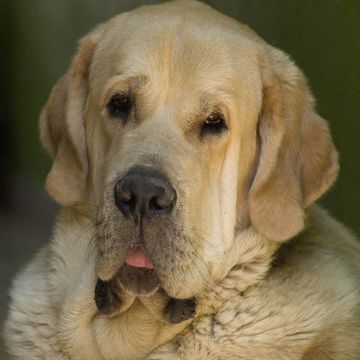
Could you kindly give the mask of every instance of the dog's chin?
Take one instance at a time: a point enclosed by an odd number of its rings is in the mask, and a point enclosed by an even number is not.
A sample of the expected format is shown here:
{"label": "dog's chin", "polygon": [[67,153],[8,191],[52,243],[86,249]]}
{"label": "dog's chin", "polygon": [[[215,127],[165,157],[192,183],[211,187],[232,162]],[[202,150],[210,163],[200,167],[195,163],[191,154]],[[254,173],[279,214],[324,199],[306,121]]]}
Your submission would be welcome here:
{"label": "dog's chin", "polygon": [[159,277],[161,282],[161,286],[164,291],[171,297],[177,299],[188,299],[193,297],[197,295],[204,290],[208,281],[205,279],[210,279],[210,275],[208,271],[205,266],[201,267],[193,267],[189,268],[185,271],[177,270],[174,266],[171,270],[163,271],[159,272]]}
{"label": "dog's chin", "polygon": [[122,290],[126,293],[131,295],[140,296],[144,297],[153,295],[160,287],[160,281],[154,269],[143,268],[139,268],[131,266],[124,264],[119,270],[115,276]]}

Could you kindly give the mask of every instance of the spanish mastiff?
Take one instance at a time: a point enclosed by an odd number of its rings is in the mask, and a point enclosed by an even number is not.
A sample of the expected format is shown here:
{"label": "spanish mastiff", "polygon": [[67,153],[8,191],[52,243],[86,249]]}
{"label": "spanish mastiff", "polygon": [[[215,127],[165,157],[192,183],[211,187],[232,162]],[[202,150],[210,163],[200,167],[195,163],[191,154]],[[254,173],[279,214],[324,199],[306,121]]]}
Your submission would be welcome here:
{"label": "spanish mastiff", "polygon": [[16,278],[11,293],[12,300],[5,332],[8,349],[17,359],[100,360],[174,359],[339,360],[360,359],[360,246],[351,234],[314,203],[333,183],[338,172],[338,157],[326,122],[314,111],[314,101],[302,72],[283,52],[267,44],[248,28],[197,1],[183,0],[145,7],[118,16],[99,26],[83,38],[68,71],[55,85],[40,117],[40,139],[54,161],[45,185],[48,193],[64,207],[58,218],[52,239]]}

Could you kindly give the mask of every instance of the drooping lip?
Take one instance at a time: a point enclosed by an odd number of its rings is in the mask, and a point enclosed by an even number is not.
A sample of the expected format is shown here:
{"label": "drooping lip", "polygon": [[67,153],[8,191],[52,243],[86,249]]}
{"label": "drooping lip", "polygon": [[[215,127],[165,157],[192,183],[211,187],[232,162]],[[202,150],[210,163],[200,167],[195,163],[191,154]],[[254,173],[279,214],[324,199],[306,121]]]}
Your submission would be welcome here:
{"label": "drooping lip", "polygon": [[139,296],[148,296],[154,293],[160,287],[160,281],[154,268],[153,263],[143,246],[139,245],[129,251],[125,258],[124,263],[116,274],[117,281],[124,292]]}
{"label": "drooping lip", "polygon": [[130,251],[127,255],[125,259],[125,263],[130,266],[134,267],[139,268],[153,269],[154,267],[153,263],[149,257],[146,253],[143,247],[139,246],[137,246],[137,247]]}
{"label": "drooping lip", "polygon": [[151,296],[158,291],[161,286],[159,278],[153,269],[130,266],[126,264],[124,264],[110,281],[103,281],[98,279],[95,289],[95,294],[94,299],[97,307],[100,312],[106,315],[110,315],[121,308],[124,303],[123,302],[123,296],[129,295],[132,297],[146,297]]}

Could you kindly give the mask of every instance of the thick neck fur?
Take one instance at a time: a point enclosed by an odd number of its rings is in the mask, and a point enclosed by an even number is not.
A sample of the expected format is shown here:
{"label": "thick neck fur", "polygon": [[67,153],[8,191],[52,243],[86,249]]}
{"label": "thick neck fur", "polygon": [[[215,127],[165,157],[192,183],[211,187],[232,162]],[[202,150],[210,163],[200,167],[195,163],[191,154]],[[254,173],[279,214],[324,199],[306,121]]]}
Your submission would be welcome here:
{"label": "thick neck fur", "polygon": [[[98,313],[93,299],[96,280],[94,269],[96,255],[93,238],[94,234],[94,222],[88,209],[81,206],[64,209],[61,213],[51,248],[51,265],[55,274],[52,286],[54,299],[62,300],[56,305],[61,309],[58,321],[60,347],[74,359],[86,358],[90,360],[107,359],[119,357],[123,359],[141,359],[158,346],[171,339],[186,329],[192,320],[188,320],[176,325],[168,323],[162,316],[166,300],[165,295],[160,292],[151,297],[142,299],[127,299],[129,306],[115,316],[109,317]],[[197,308],[195,318],[205,314],[213,313],[227,300],[242,293],[249,287],[254,285],[264,277],[271,265],[272,258],[279,245],[257,235],[249,228],[236,235],[233,245],[227,252],[222,262],[213,273],[214,278],[210,280],[202,292],[196,295]],[[61,276],[61,272],[72,275]],[[66,259],[66,264],[61,259]]]}

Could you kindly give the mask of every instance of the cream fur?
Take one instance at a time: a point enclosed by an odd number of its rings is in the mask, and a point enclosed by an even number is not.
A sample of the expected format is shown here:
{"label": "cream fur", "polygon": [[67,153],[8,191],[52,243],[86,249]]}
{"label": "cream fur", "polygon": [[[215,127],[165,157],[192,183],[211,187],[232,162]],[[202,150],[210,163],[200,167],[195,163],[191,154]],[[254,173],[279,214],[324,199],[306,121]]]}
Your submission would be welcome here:
{"label": "cream fur", "polygon": [[[337,154],[326,122],[315,112],[313,99],[301,72],[284,53],[269,46],[248,28],[196,1],[183,0],[141,9],[118,16],[97,28],[83,39],[67,74],[55,85],[40,118],[41,141],[54,160],[47,182],[47,191],[63,205],[51,240],[15,279],[11,292],[11,306],[5,328],[5,339],[10,353],[17,359],[100,360],[225,360],[229,359],[258,360],[359,360],[360,354],[360,244],[353,235],[314,202],[332,185],[338,172]],[[153,159],[165,169],[175,187],[182,190],[179,202],[185,211],[169,224],[161,224],[148,232],[151,239],[166,241],[155,251],[149,245],[155,266],[165,265],[173,271],[161,273],[162,287],[173,297],[185,298],[195,296],[197,305],[195,318],[175,325],[163,319],[164,296],[158,292],[146,297],[124,293],[122,312],[107,316],[99,313],[94,301],[96,279],[110,280],[116,273],[122,253],[118,233],[124,243],[133,237],[132,230],[114,210],[112,194],[114,182],[132,166],[152,164]],[[137,92],[137,124],[127,132],[108,118],[104,108],[111,95],[126,88]],[[224,111],[229,129],[226,134],[200,142],[193,131],[206,103]],[[168,260],[172,253],[162,253],[175,236],[185,263]],[[104,240],[100,223],[113,225]],[[185,234],[177,235],[179,222]],[[175,31],[186,23],[181,34]]]}
{"label": "cream fur", "polygon": [[[117,359],[255,359],[332,359],[336,360],[359,359],[360,350],[359,263],[360,246],[351,234],[319,207],[314,207],[310,210],[309,221],[312,225],[301,235],[285,245],[276,256],[275,263],[267,275],[269,242],[249,232],[235,240],[235,248],[228,256],[228,267],[237,262],[242,265],[233,269],[211,290],[199,296],[198,316],[190,323],[173,326],[165,325],[140,304],[123,317],[110,319],[98,314],[92,297],[96,279],[94,272],[94,253],[89,244],[93,231],[91,224],[85,216],[76,214],[74,210],[63,210],[56,227],[53,239],[34,259],[14,282],[10,315],[6,325],[6,338],[9,349],[18,359],[86,359],[90,360]],[[258,245],[254,251],[254,239]]]}

